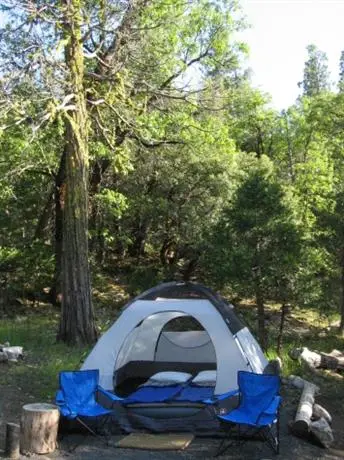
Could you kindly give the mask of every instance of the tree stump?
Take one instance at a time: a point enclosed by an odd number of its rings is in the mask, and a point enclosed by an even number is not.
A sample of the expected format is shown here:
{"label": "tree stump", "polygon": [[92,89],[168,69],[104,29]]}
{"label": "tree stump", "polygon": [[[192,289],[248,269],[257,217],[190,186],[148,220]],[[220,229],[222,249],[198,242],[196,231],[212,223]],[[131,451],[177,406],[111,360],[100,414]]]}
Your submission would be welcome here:
{"label": "tree stump", "polygon": [[59,417],[59,410],[55,405],[43,403],[36,403],[32,404],[23,405],[22,413],[20,435],[20,453],[27,454],[33,453],[40,454],[50,453],[54,451],[56,447],[58,427]]}
{"label": "tree stump", "polygon": [[18,459],[19,457],[19,441],[20,427],[18,424],[12,423],[7,423],[6,426],[6,431],[5,452],[5,456],[10,459]]}

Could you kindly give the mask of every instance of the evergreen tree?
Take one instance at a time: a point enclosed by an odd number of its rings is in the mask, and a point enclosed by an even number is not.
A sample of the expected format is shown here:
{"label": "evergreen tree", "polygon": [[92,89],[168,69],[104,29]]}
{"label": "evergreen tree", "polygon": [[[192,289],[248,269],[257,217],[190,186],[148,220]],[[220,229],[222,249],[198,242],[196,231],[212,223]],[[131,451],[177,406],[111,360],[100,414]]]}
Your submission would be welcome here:
{"label": "evergreen tree", "polygon": [[258,334],[261,346],[266,347],[265,315],[264,308],[265,301],[270,298],[278,299],[284,302],[290,301],[292,280],[295,276],[302,242],[292,206],[282,187],[275,178],[271,161],[265,155],[258,159],[248,154],[244,159],[248,162],[242,166],[246,172],[246,176],[239,186],[229,207],[225,209],[210,239],[211,247],[206,253],[211,255],[206,261],[206,265],[214,282],[219,285],[230,284],[234,292],[244,296],[251,295],[255,296],[258,312]]}
{"label": "evergreen tree", "polygon": [[303,95],[311,97],[319,94],[322,92],[330,89],[329,73],[328,68],[328,59],[326,54],[320,50],[313,43],[307,47],[308,57],[307,61],[305,63],[304,72],[304,76],[303,81],[299,84],[303,90]]}
{"label": "evergreen tree", "polygon": [[339,80],[338,84],[339,92],[342,93],[344,92],[344,49],[341,53],[339,64]]}

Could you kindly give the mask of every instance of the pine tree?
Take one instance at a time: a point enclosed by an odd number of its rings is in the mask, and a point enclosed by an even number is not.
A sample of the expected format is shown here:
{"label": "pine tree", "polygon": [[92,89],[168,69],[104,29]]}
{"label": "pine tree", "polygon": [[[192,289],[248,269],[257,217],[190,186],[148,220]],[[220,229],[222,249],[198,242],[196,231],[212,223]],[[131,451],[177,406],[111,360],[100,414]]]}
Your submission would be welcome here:
{"label": "pine tree", "polygon": [[304,76],[303,81],[299,84],[303,90],[303,95],[311,97],[317,95],[322,92],[330,89],[329,75],[328,66],[328,59],[326,54],[320,50],[313,43],[307,47],[308,57],[307,61],[305,63],[304,72]]}
{"label": "pine tree", "polygon": [[339,64],[339,80],[338,84],[339,92],[342,93],[344,92],[344,49],[341,53]]}

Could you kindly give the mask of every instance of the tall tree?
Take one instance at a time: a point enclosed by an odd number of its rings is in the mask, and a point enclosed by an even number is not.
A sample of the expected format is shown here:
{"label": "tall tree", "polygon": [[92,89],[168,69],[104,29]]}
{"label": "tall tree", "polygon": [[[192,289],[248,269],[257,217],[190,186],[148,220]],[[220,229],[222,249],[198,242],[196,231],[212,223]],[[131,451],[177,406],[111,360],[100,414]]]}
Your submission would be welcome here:
{"label": "tall tree", "polygon": [[326,53],[320,50],[313,43],[307,47],[308,58],[305,63],[303,80],[300,84],[303,90],[303,95],[311,97],[319,94],[322,92],[330,89],[329,73],[328,68],[328,59]]}
{"label": "tall tree", "polygon": [[338,88],[340,93],[343,93],[344,91],[344,49],[341,53],[340,57],[339,66],[339,75]]}
{"label": "tall tree", "polygon": [[65,118],[65,181],[63,195],[63,247],[62,270],[63,275],[62,290],[62,308],[58,338],[68,343],[93,343],[96,338],[96,332],[93,313],[88,255],[88,139],[88,117],[86,107],[86,98],[84,84],[84,58],[82,38],[82,10],[83,2],[79,0],[63,0],[63,38],[66,43],[65,50],[65,61],[68,73],[68,85],[71,97],[70,101],[74,105]]}

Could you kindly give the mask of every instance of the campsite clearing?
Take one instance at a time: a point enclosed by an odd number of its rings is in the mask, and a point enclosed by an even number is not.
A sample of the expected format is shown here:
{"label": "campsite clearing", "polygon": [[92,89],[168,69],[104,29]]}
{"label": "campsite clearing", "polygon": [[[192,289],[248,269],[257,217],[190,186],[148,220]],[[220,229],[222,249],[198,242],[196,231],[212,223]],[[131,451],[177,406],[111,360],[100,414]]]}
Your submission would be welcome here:
{"label": "campsite clearing", "polygon": [[[0,335],[12,344],[24,346],[24,359],[16,363],[0,364],[0,411],[1,415],[0,428],[0,449],[4,446],[4,428],[6,422],[18,422],[22,406],[27,403],[52,401],[58,382],[58,371],[79,368],[89,352],[89,348],[70,348],[62,344],[55,344],[55,337],[58,315],[54,309],[44,304],[35,309],[29,308],[14,319],[0,321]],[[344,458],[344,391],[343,376],[333,372],[324,372],[318,375],[306,374],[300,364],[288,358],[288,349],[298,346],[307,346],[311,349],[326,351],[334,349],[343,349],[343,339],[327,328],[325,336],[322,332],[329,326],[314,310],[294,309],[286,323],[283,353],[284,373],[302,375],[319,385],[322,393],[317,397],[317,402],[326,408],[332,416],[335,441],[333,449],[325,450],[293,436],[288,432],[288,422],[294,418],[300,394],[300,390],[283,388],[284,399],[281,414],[281,453],[279,458],[283,460],[300,458],[308,460],[323,459],[332,460]],[[91,436],[70,435],[63,440],[58,451],[46,458],[61,460],[93,459],[100,456],[105,460],[112,460],[114,455],[113,448],[105,447]],[[146,460],[184,458],[210,458],[219,441],[211,438],[196,438],[184,452],[161,452],[122,450],[116,452],[117,458]],[[234,450],[226,458],[239,458],[254,459],[273,458],[271,452],[267,450],[258,451],[261,445],[253,441],[246,443],[244,451]],[[114,304],[114,295],[108,307],[98,307],[98,324],[102,331],[106,330],[117,316],[118,306]],[[271,341],[271,347],[268,351],[268,358],[274,358],[274,341],[279,319],[279,311],[277,306],[271,304],[268,308],[269,322],[269,337]],[[255,310],[254,305],[247,302],[240,309],[252,329]],[[121,291],[119,304],[123,305],[123,291]],[[69,448],[81,444],[72,452],[68,452]],[[39,460],[45,460],[40,455]]]}

